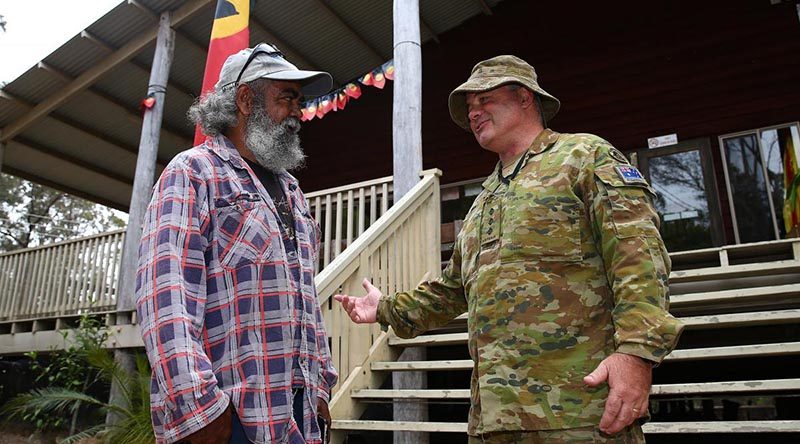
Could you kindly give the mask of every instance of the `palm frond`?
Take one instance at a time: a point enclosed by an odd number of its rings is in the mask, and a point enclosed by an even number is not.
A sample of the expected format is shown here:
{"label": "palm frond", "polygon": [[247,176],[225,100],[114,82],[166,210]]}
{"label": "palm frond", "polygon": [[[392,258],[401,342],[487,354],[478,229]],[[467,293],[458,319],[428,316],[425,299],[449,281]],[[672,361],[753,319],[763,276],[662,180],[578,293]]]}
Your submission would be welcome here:
{"label": "palm frond", "polygon": [[105,424],[100,424],[80,432],[67,437],[57,443],[60,444],[75,444],[79,442],[84,439],[94,437],[101,432],[106,428]]}
{"label": "palm frond", "polygon": [[103,408],[108,408],[107,404],[100,401],[96,398],[86,394],[67,389],[55,387],[32,390],[27,393],[16,396],[5,405],[3,409],[3,413],[8,415],[8,419],[20,417],[27,413],[33,413],[39,411],[50,413],[62,414],[68,412],[73,412],[82,403],[93,405]]}

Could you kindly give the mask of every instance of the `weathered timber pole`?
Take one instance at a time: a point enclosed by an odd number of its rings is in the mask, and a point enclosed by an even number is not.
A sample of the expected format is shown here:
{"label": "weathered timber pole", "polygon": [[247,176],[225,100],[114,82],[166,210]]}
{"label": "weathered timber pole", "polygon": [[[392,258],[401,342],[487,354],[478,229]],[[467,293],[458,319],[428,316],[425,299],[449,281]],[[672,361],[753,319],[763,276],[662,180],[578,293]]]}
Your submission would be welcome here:
{"label": "weathered timber pole", "polygon": [[422,81],[419,10],[418,0],[394,0],[394,62],[395,68],[393,115],[393,153],[394,201],[406,194],[419,180],[422,169],[422,158],[421,117],[422,99],[421,95]]}
{"label": "weathered timber pole", "polygon": [[[393,189],[395,203],[419,181],[422,168],[422,152],[421,121],[422,99],[421,95],[422,83],[419,8],[419,0],[394,0],[393,16],[394,36],[394,60],[395,70],[393,110]],[[395,421],[426,421],[428,414],[427,405],[421,402],[396,401],[393,405],[393,416]],[[425,372],[394,372],[393,377],[393,385],[395,389],[424,389],[427,385],[427,378]],[[430,440],[427,432],[400,432],[394,431],[394,444],[427,444]],[[421,347],[406,348],[398,359],[409,361],[425,360],[426,356],[425,348]]]}
{"label": "weathered timber pole", "polygon": [[[175,32],[171,27],[171,11],[161,13],[154,56],[147,94],[155,99],[155,104],[144,112],[142,129],[134,181],[129,210],[129,217],[120,267],[120,277],[117,295],[117,307],[118,317],[123,317],[135,308],[134,296],[138,249],[144,215],[151,196],[154,179],[167,84],[173,57],[175,41]],[[118,348],[115,352],[115,362],[130,375],[135,372],[135,361],[130,351]],[[110,404],[124,405],[126,401],[119,386],[115,383],[111,387]],[[106,418],[108,424],[115,424],[120,419],[110,411]]]}

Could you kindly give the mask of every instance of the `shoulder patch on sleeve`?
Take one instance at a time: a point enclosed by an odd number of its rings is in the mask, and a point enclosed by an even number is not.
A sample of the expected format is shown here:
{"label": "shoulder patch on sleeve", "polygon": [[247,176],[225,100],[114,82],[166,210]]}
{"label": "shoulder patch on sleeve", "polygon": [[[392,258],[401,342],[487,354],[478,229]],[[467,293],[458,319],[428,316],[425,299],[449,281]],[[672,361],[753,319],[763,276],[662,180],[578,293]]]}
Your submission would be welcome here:
{"label": "shoulder patch on sleeve", "polygon": [[618,161],[624,164],[629,165],[630,163],[629,161],[622,152],[615,148],[611,147],[609,150],[609,156]]}
{"label": "shoulder patch on sleeve", "polygon": [[626,184],[645,184],[647,183],[645,179],[638,169],[632,166],[628,165],[616,165],[614,167],[621,180]]}

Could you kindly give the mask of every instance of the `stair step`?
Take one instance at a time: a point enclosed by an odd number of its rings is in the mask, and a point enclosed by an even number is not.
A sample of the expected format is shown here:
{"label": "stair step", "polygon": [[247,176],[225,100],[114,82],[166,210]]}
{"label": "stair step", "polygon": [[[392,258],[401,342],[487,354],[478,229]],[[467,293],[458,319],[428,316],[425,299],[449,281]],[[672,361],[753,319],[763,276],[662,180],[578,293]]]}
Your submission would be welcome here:
{"label": "stair step", "polygon": [[755,263],[717,267],[702,268],[686,270],[673,271],[670,275],[669,282],[671,284],[715,280],[761,276],[795,273],[800,272],[800,261],[796,260],[789,260],[787,261],[777,261],[761,263]]}
{"label": "stair step", "polygon": [[470,389],[433,390],[433,389],[413,390],[406,389],[402,390],[373,389],[366,389],[362,390],[354,390],[351,394],[352,398],[367,399],[470,399]]}
{"label": "stair step", "polygon": [[670,306],[672,309],[677,308],[684,308],[688,306],[706,306],[714,304],[764,298],[776,299],[784,297],[792,297],[800,294],[800,284],[787,284],[781,285],[756,287],[718,291],[713,291],[672,295],[670,298]]}
{"label": "stair step", "polygon": [[[732,358],[779,356],[800,354],[800,342],[790,342],[788,343],[763,344],[735,346],[700,348],[694,349],[676,350],[666,357],[665,361],[685,361]],[[469,370],[473,368],[473,360],[444,360],[440,361],[409,361],[387,362],[374,362],[371,366],[371,370],[382,371],[436,371],[459,370]]]}
{"label": "stair step", "polygon": [[685,324],[687,329],[697,329],[702,327],[711,328],[717,328],[779,324],[800,321],[800,309],[789,309],[787,310],[777,310],[754,312],[728,314],[685,317],[678,318]]}
{"label": "stair step", "polygon": [[468,333],[436,334],[423,335],[410,339],[405,339],[394,336],[389,338],[389,346],[403,346],[407,347],[418,346],[434,346],[466,344],[468,339]]}
{"label": "stair step", "polygon": [[701,383],[687,383],[675,384],[653,385],[650,394],[654,396],[665,395],[719,393],[747,393],[781,391],[800,391],[800,379],[791,379],[760,380],[715,382]]}
{"label": "stair step", "polygon": [[701,422],[664,422],[648,423],[643,425],[643,429],[646,434],[669,434],[718,433],[758,433],[779,432],[783,433],[794,432],[800,432],[800,421],[794,420],[774,420],[772,421],[723,421]]}
{"label": "stair step", "polygon": [[381,431],[410,431],[433,432],[444,432],[467,433],[467,423],[433,422],[388,421],[366,420],[333,420],[330,427],[334,430],[358,430]]}
{"label": "stair step", "polygon": [[[800,391],[800,379],[778,379],[770,380],[728,381],[724,382],[692,383],[653,385],[651,395],[656,396],[719,393],[748,393],[782,391]],[[365,389],[363,390],[354,390],[351,394],[352,398],[363,399],[414,399],[461,400],[470,398],[470,390],[466,389],[435,390],[431,389],[412,390]]]}
{"label": "stair step", "polygon": [[678,350],[674,350],[670,355],[665,358],[666,361],[688,361],[713,359],[736,358],[780,356],[800,354],[800,342],[790,342],[786,343],[764,344],[704,348]]}
{"label": "stair step", "polygon": [[445,361],[385,361],[372,363],[371,369],[377,371],[442,371],[465,370],[471,370],[473,367],[473,360],[447,360]]}
{"label": "stair step", "polygon": [[[724,421],[702,422],[664,422],[648,423],[642,426],[645,434],[672,434],[676,433],[691,434],[714,433],[754,433],[777,432],[781,433],[794,432],[800,432],[800,421],[792,420],[776,420],[772,421]],[[333,420],[331,428],[335,430],[402,431],[444,432],[467,433],[467,423],[430,422],[382,421],[368,420]]]}
{"label": "stair step", "polygon": [[[685,324],[687,329],[712,328],[722,328],[736,326],[748,326],[778,324],[800,321],[800,309],[789,309],[785,310],[777,310],[741,313],[684,317],[678,318]],[[394,336],[389,339],[389,346],[395,346],[413,347],[420,346],[437,346],[466,344],[468,339],[468,333],[432,334],[423,335],[410,339],[404,339]]]}

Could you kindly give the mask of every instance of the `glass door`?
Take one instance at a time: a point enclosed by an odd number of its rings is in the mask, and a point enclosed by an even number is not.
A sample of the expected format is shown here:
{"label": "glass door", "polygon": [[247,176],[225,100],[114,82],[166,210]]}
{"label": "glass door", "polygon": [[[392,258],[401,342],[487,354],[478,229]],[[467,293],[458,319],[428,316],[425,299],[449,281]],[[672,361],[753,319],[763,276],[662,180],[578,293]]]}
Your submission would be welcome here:
{"label": "glass door", "polygon": [[735,238],[737,243],[765,241],[785,238],[786,233],[783,216],[784,194],[784,163],[786,150],[800,147],[798,125],[794,123],[720,136],[720,144],[725,173],[728,197],[731,208]]}
{"label": "glass door", "polygon": [[661,148],[638,150],[637,155],[639,168],[656,193],[655,206],[661,218],[661,233],[669,252],[698,249],[723,245],[723,239],[721,218],[711,158],[710,144],[708,139],[696,139]]}

